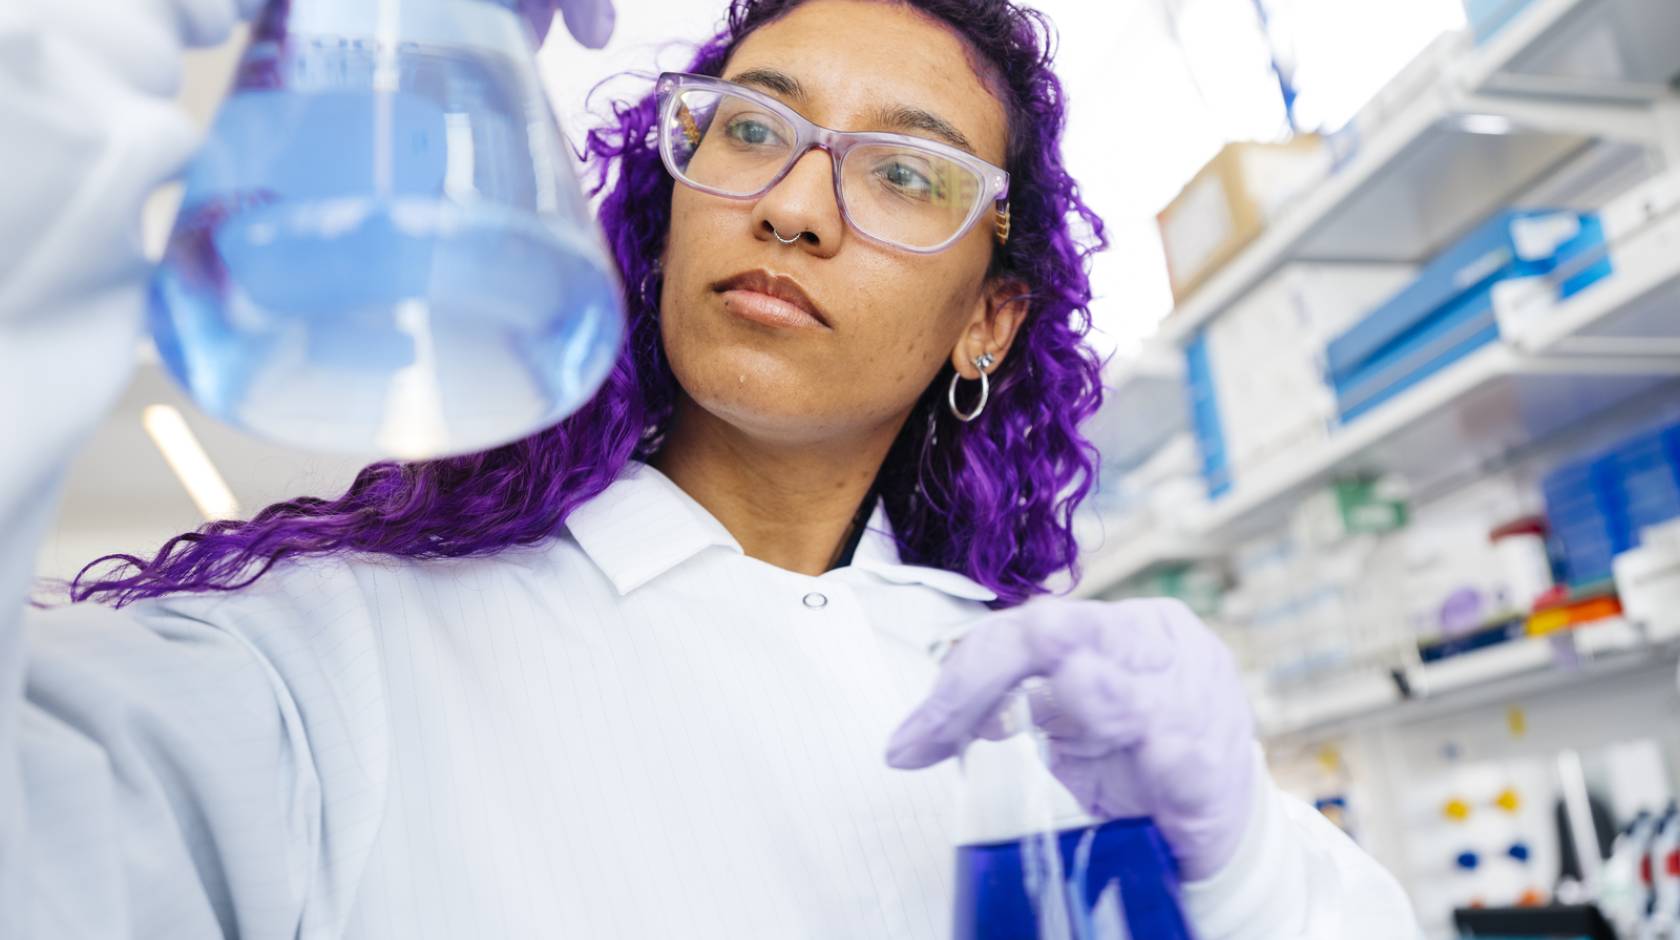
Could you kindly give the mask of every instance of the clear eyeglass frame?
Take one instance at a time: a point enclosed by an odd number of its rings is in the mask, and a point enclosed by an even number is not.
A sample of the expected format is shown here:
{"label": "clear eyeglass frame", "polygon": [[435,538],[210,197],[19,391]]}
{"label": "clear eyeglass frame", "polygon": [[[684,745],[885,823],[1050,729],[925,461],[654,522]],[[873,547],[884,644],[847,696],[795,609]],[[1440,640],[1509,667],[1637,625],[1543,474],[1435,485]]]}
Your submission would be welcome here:
{"label": "clear eyeglass frame", "polygon": [[[992,211],[995,237],[999,245],[1007,243],[1010,227],[1008,195],[1010,180],[1008,172],[964,150],[924,138],[887,132],[844,132],[817,125],[786,104],[757,90],[716,77],[679,72],[664,72],[657,78],[658,140],[662,161],[674,179],[700,192],[731,199],[755,200],[772,190],[813,147],[831,155],[835,201],[848,225],[868,240],[893,248],[920,254],[933,254],[946,250],[971,231],[990,207]],[[885,145],[919,151],[956,164],[974,174],[980,183],[965,219],[948,238],[930,246],[916,246],[876,234],[860,223],[848,208],[842,168],[848,152],[862,145]],[[676,113],[684,93],[693,89],[733,95],[750,101],[792,126],[796,135],[784,164],[760,188],[747,192],[735,192],[697,182],[680,169],[670,128],[679,124]]]}

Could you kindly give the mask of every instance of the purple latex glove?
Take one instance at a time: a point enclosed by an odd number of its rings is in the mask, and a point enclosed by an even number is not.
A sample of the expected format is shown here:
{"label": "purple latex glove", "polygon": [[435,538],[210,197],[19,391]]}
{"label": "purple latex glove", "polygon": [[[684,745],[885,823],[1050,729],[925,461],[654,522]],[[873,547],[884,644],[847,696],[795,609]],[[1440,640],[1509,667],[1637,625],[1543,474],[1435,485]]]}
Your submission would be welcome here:
{"label": "purple latex glove", "polygon": [[1044,598],[990,616],[963,637],[943,663],[934,691],[901,725],[888,744],[888,764],[905,770],[929,766],[954,755],[972,738],[997,730],[995,715],[1007,694],[1030,676],[1048,679],[1030,699],[1034,721],[1048,737],[1051,771],[1093,816],[1104,818],[1151,816],[1175,854],[1183,878],[1192,882],[1213,876],[1232,858],[1247,822],[1256,775],[1253,722],[1234,659],[1222,642],[1184,604],[1170,600],[1088,601]]}
{"label": "purple latex glove", "polygon": [[546,37],[556,11],[560,12],[569,31],[580,44],[593,49],[603,48],[611,36],[615,23],[615,12],[612,0],[519,0],[520,10],[530,24],[540,45]]}

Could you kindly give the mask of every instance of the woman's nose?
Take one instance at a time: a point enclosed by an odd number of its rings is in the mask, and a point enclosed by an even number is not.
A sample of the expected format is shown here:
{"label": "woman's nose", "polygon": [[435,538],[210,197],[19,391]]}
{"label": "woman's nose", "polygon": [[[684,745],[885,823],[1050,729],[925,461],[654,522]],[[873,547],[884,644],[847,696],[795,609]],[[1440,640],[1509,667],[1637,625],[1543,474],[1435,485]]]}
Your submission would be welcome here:
{"label": "woman's nose", "polygon": [[781,180],[756,202],[752,215],[755,237],[767,241],[777,237],[785,243],[796,238],[805,249],[821,256],[830,256],[838,250],[844,234],[844,223],[836,198],[833,161],[827,152],[813,149],[802,156]]}

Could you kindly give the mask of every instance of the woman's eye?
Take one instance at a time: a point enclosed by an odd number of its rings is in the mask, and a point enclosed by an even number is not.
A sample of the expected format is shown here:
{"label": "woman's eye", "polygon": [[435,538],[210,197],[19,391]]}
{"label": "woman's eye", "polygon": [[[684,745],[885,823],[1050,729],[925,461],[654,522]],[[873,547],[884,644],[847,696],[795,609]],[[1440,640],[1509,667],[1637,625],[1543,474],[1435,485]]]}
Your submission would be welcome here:
{"label": "woman's eye", "polygon": [[901,161],[895,161],[884,164],[877,168],[876,175],[889,186],[906,194],[925,197],[933,194],[935,186],[932,180],[916,168]]}
{"label": "woman's eye", "polygon": [[741,143],[753,146],[762,146],[780,143],[780,138],[773,127],[766,122],[748,117],[736,117],[728,123],[728,133],[730,137]]}

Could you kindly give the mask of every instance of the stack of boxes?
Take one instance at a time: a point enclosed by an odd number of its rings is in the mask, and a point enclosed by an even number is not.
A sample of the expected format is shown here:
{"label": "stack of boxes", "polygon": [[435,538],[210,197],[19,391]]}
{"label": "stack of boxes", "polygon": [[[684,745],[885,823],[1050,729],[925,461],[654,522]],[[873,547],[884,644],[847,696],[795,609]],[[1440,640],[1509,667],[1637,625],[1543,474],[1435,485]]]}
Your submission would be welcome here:
{"label": "stack of boxes", "polygon": [[1530,304],[1568,298],[1612,273],[1602,223],[1596,215],[1564,210],[1501,211],[1420,269],[1404,264],[1291,264],[1261,284],[1190,340],[1185,353],[1191,417],[1210,497],[1222,496],[1237,479],[1291,451],[1326,439],[1338,425],[1351,422],[1500,337],[1502,323]]}
{"label": "stack of boxes", "polygon": [[[1548,302],[1569,297],[1611,273],[1603,227],[1596,215],[1565,210],[1508,210],[1499,212],[1429,262],[1410,284],[1327,344],[1326,356],[1342,422],[1351,421],[1499,337],[1503,310],[1536,297]],[[1553,283],[1553,274],[1568,270]]]}
{"label": "stack of boxes", "polygon": [[1680,516],[1680,422],[1632,436],[1599,454],[1562,466],[1547,476],[1543,483],[1548,521],[1566,570],[1568,582],[1577,588],[1610,579],[1615,556],[1641,545],[1641,531]]}

